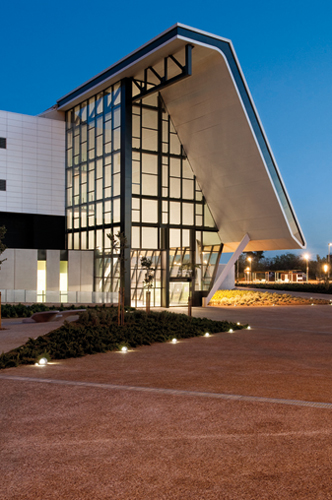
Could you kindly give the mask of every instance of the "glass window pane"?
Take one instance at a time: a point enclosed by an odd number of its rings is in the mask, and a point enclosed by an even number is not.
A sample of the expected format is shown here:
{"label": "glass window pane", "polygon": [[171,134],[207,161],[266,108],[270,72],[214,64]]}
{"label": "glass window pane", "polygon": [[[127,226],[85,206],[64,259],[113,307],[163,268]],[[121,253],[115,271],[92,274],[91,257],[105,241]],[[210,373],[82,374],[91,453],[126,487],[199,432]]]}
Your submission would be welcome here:
{"label": "glass window pane", "polygon": [[103,95],[104,94],[100,93],[97,95],[96,106],[96,113],[99,114],[103,112]]}
{"label": "glass window pane", "polygon": [[103,203],[101,202],[96,204],[96,225],[100,225],[103,224]]}
{"label": "glass window pane", "polygon": [[189,229],[186,229],[182,230],[182,247],[190,247],[190,231]]}
{"label": "glass window pane", "polygon": [[120,173],[113,175],[113,196],[119,196],[120,194]]}
{"label": "glass window pane", "polygon": [[154,130],[148,129],[142,129],[142,148],[148,150],[157,151],[158,139],[158,132]]}
{"label": "glass window pane", "polygon": [[145,223],[157,223],[158,221],[158,201],[156,200],[152,200],[142,199],[142,222]]}
{"label": "glass window pane", "polygon": [[158,247],[158,228],[142,227],[142,248],[149,249],[157,249]]}
{"label": "glass window pane", "polygon": [[183,177],[189,179],[194,179],[194,175],[192,171],[191,167],[188,161],[189,160],[183,160],[182,166],[183,172]]}
{"label": "glass window pane", "polygon": [[143,109],[142,112],[142,126],[156,130],[158,129],[158,111],[153,110],[149,109]]}
{"label": "glass window pane", "polygon": [[120,198],[113,200],[113,223],[120,222]]}
{"label": "glass window pane", "polygon": [[172,229],[172,227],[169,231],[170,237],[170,248],[176,248],[181,247],[181,230],[179,229]]}
{"label": "glass window pane", "polygon": [[170,153],[173,154],[181,154],[181,145],[178,138],[176,134],[170,134]]}
{"label": "glass window pane", "polygon": [[140,199],[138,198],[132,198],[132,208],[135,210],[139,210],[140,208]]}
{"label": "glass window pane", "polygon": [[184,203],[182,205],[182,223],[185,225],[193,225],[194,221],[194,204]]}
{"label": "glass window pane", "polygon": [[116,107],[118,108],[114,108],[113,117],[113,128],[117,128],[120,127],[121,120],[120,111],[120,107]]}
{"label": "glass window pane", "polygon": [[115,153],[113,156],[113,173],[117,173],[120,172],[121,166],[121,157],[120,153]]}
{"label": "glass window pane", "polygon": [[208,227],[215,227],[215,224],[209,208],[206,203],[204,206],[204,225]]}
{"label": "glass window pane", "polygon": [[170,210],[169,214],[170,224],[180,224],[180,210],[181,204],[178,202],[170,202]]}
{"label": "glass window pane", "polygon": [[158,159],[157,155],[142,154],[142,172],[154,174],[158,174]]}
{"label": "glass window pane", "polygon": [[142,174],[142,194],[144,195],[157,196],[158,192],[158,186],[157,182],[158,178],[156,175]]}
{"label": "glass window pane", "polygon": [[119,150],[120,148],[120,128],[118,128],[113,130],[113,149],[115,150]]}
{"label": "glass window pane", "polygon": [[211,245],[220,245],[220,240],[219,236],[217,232],[210,232],[204,231],[203,234],[203,244],[204,246]]}
{"label": "glass window pane", "polygon": [[139,138],[140,136],[140,116],[134,114],[132,118],[132,135],[135,137]]}
{"label": "glass window pane", "polygon": [[177,178],[170,177],[170,197],[175,198],[180,198],[180,180],[181,179]]}
{"label": "glass window pane", "polygon": [[194,196],[194,182],[191,180],[185,179],[184,178],[182,182],[183,192],[183,198],[193,200]]}
{"label": "glass window pane", "polygon": [[168,166],[166,165],[162,165],[162,186],[164,187],[168,187]]}
{"label": "glass window pane", "polygon": [[132,182],[136,184],[139,184],[140,182],[140,163],[136,161],[135,160],[132,164]]}
{"label": "glass window pane", "polygon": [[170,158],[170,176],[176,177],[180,177],[181,175],[181,163],[180,159],[174,158]]}
{"label": "glass window pane", "polygon": [[132,226],[132,248],[140,248],[140,228],[137,226]]}

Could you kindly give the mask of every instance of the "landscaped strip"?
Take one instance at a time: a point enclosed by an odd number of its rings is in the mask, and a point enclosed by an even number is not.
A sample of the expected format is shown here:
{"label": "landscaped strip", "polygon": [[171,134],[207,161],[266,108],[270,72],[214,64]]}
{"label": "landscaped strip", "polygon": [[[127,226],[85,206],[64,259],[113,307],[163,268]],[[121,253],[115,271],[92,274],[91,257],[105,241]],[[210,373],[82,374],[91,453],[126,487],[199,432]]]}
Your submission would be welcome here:
{"label": "landscaped strip", "polygon": [[64,311],[82,309],[85,307],[83,306],[73,306],[75,305],[65,306],[62,303],[59,307],[53,306],[47,306],[42,303],[37,303],[30,305],[25,305],[20,303],[16,304],[1,304],[1,318],[26,318],[31,316],[37,312],[42,312],[55,310],[60,311]]}
{"label": "landscaped strip", "polygon": [[117,326],[117,308],[109,307],[110,308],[89,309],[85,312],[81,313],[78,321],[69,323],[65,322],[63,326],[47,334],[36,339],[31,338],[22,346],[0,355],[0,368],[5,368],[17,366],[21,364],[33,364],[41,357],[45,356],[50,360],[70,358],[121,349],[122,347],[133,348],[143,345],[149,345],[155,342],[170,342],[173,338],[180,339],[200,336],[206,333],[215,333],[240,330],[248,326],[224,321],[215,321],[204,318],[193,318],[186,315],[167,312],[149,312],[139,311],[125,312],[125,326]]}
{"label": "landscaped strip", "polygon": [[219,290],[213,296],[209,304],[211,306],[263,306],[286,305],[329,305],[331,301],[322,299],[295,297],[291,295],[274,293],[249,291],[243,290]]}
{"label": "landscaped strip", "polygon": [[250,283],[240,282],[235,286],[244,287],[255,288],[259,289],[291,291],[311,293],[330,294],[332,295],[332,283],[330,283],[328,287],[325,283],[314,284],[310,283]]}

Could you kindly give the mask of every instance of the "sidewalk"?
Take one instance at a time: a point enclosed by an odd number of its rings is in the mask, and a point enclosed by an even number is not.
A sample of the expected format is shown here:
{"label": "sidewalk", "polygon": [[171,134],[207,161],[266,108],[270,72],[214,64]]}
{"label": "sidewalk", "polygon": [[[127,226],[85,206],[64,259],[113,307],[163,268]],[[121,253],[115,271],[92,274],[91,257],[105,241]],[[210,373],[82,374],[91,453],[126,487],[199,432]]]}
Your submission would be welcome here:
{"label": "sidewalk", "polygon": [[[2,319],[2,330],[0,330],[0,352],[6,352],[22,345],[30,338],[37,338],[38,336],[42,336],[59,327],[66,321],[63,319],[46,323],[23,323],[21,318]],[[65,318],[68,321],[72,321],[78,319],[78,314],[74,314]]]}
{"label": "sidewalk", "polygon": [[[167,343],[141,347],[127,353],[113,352],[57,361],[44,367],[27,366],[0,371],[1,500],[31,500],[38,498],[73,500],[236,500],[266,499],[271,500],[304,500],[331,499],[332,411],[332,306],[280,306],[276,307],[254,307],[194,308],[193,315],[249,323],[253,329],[183,340],[175,344]],[[10,331],[13,337],[22,338],[21,325],[15,325],[13,320]],[[24,328],[38,327],[53,328],[49,325],[24,324]]]}

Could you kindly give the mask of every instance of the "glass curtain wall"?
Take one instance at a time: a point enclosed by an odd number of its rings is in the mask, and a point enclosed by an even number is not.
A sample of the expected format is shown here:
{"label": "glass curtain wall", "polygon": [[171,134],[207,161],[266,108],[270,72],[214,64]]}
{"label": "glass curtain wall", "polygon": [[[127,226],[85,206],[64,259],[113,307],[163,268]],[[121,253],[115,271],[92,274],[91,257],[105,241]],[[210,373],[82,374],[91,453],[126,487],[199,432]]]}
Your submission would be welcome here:
{"label": "glass curtain wall", "polygon": [[143,275],[140,269],[140,258],[146,255],[152,259],[156,272],[151,305],[161,306],[161,288],[166,285],[162,281],[162,253],[167,252],[167,283],[169,298],[169,305],[187,304],[191,282],[194,282],[193,288],[197,291],[207,291],[210,287],[221,246],[215,224],[197,181],[160,95],[155,94],[133,104],[132,127],[133,132],[132,145],[132,254],[131,268],[132,304],[137,305],[144,303]]}
{"label": "glass curtain wall", "polygon": [[[66,196],[67,242],[67,249],[96,249],[95,286],[96,291],[118,292],[119,278],[118,260],[116,255],[111,255],[110,240],[107,235],[111,233],[117,234],[120,228],[120,165],[121,154],[120,147],[121,95],[120,82],[91,97],[66,113],[66,147],[67,151],[66,164]],[[118,300],[115,293],[114,301]]]}
{"label": "glass curtain wall", "polygon": [[[126,265],[131,278],[131,301],[134,306],[145,305],[145,296],[143,282],[145,275],[140,263],[142,256],[151,259],[155,274],[150,305],[161,306],[163,294],[167,294],[169,305],[186,304],[190,289],[203,292],[209,289],[220,250],[220,242],[212,216],[160,95],[155,94],[132,104],[132,229],[131,260]],[[66,206],[68,249],[92,249],[96,250],[95,273],[95,291],[113,292],[113,301],[117,303],[120,273],[118,255],[111,250],[111,241],[107,235],[111,233],[116,235],[120,229],[121,173],[121,89],[118,83],[86,100],[67,112],[66,146],[67,150],[66,169]]]}

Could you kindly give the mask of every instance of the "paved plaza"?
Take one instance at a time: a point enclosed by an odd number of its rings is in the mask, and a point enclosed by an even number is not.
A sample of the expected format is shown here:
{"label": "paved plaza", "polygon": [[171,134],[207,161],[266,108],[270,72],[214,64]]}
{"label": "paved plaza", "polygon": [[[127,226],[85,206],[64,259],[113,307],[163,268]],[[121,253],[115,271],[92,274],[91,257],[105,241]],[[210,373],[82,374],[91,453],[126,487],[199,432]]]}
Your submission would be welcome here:
{"label": "paved plaza", "polygon": [[[184,340],[174,344],[156,344],[126,353],[114,352],[55,362],[44,367],[26,366],[0,371],[0,496],[1,500],[63,499],[74,500],[124,499],[131,500],[290,499],[332,500],[332,306],[284,306],[280,307],[195,308],[193,315],[250,324],[251,329]],[[59,324],[22,325],[19,320],[3,320],[4,330],[0,332],[0,351],[20,345],[26,337],[41,335]]]}

